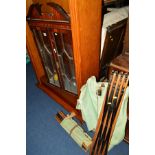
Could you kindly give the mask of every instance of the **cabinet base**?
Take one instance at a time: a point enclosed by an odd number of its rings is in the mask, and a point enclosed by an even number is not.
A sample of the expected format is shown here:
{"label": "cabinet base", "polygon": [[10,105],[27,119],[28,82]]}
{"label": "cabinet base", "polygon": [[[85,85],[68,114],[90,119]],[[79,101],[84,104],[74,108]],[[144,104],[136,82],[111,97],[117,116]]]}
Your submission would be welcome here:
{"label": "cabinet base", "polygon": [[71,112],[73,112],[77,115],[75,116],[78,120],[79,119],[80,122],[83,122],[82,118],[81,113],[80,111],[75,109],[75,107],[72,107],[68,101],[67,101],[63,98],[59,96],[55,92],[51,91],[51,88],[46,86],[44,83],[37,83],[37,86],[42,90],[55,101],[68,111]]}

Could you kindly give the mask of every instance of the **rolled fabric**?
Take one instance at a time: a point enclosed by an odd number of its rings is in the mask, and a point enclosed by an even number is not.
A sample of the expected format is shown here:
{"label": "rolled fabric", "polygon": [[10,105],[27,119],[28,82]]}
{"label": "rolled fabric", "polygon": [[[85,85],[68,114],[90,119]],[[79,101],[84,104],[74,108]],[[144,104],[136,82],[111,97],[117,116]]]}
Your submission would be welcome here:
{"label": "rolled fabric", "polygon": [[84,151],[87,151],[89,148],[92,142],[92,138],[86,133],[84,131],[72,118],[65,118],[60,124],[64,129],[72,138],[83,150],[84,148]]}

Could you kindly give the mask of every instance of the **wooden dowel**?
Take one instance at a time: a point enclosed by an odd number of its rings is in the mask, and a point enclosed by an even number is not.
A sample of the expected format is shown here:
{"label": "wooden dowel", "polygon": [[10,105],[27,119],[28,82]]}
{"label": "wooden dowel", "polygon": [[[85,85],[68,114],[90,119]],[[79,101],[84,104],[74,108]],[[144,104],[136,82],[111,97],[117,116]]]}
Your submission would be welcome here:
{"label": "wooden dowel", "polygon": [[113,95],[112,100],[113,102],[115,95],[116,97],[116,91],[118,88],[119,83],[121,78],[121,74],[119,74],[116,82],[115,89]]}
{"label": "wooden dowel", "polygon": [[110,89],[108,94],[108,98],[109,98],[112,90],[113,84],[115,81],[116,76],[116,72],[115,71],[112,77],[112,81],[110,85]]}
{"label": "wooden dowel", "polygon": [[125,75],[123,75],[120,87],[117,99],[117,101],[116,106],[118,102],[121,94],[123,85],[124,85],[125,79]]}

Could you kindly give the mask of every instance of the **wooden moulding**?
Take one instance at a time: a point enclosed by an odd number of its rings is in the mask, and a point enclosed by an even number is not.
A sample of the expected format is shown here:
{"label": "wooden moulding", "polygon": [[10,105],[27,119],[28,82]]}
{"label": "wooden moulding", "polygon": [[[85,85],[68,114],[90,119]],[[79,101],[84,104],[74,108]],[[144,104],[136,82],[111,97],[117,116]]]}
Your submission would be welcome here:
{"label": "wooden moulding", "polygon": [[46,0],[46,2],[53,2],[59,4],[69,15],[70,10],[69,9],[69,0]]}
{"label": "wooden moulding", "polygon": [[68,102],[68,104],[72,105],[73,108],[77,107],[76,106],[77,101],[78,97],[78,96],[65,90],[62,88],[60,88],[51,84],[48,82],[46,77],[44,75],[41,79],[42,83],[48,87],[50,88],[50,90],[54,92],[60,97]]}
{"label": "wooden moulding", "polygon": [[55,20],[53,25],[48,22],[50,21],[44,21],[44,23],[42,23],[39,21],[35,21],[35,23],[33,23],[29,24],[33,27],[37,27],[36,26],[43,28],[48,28],[46,27],[51,28],[55,30],[59,28],[61,30],[71,30],[70,27],[71,26],[67,23],[64,23],[62,26],[60,22],[57,22]]}
{"label": "wooden moulding", "polygon": [[35,19],[39,20],[40,19],[45,20],[45,19],[50,21],[51,20],[66,21],[70,21],[70,18],[65,11],[65,10],[62,9],[58,4],[54,3],[41,4],[37,3],[36,4],[32,4],[29,9],[29,11],[27,17],[28,20]]}

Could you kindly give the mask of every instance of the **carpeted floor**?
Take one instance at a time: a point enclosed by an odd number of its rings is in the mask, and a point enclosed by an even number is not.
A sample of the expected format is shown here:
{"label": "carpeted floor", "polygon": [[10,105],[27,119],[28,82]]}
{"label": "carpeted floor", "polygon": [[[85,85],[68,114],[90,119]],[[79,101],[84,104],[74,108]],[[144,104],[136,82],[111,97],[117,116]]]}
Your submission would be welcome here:
{"label": "carpeted floor", "polygon": [[[85,153],[70,137],[59,124],[55,119],[55,115],[58,111],[62,110],[62,111],[66,112],[61,106],[54,101],[48,96],[46,94],[36,87],[35,82],[36,84],[36,79],[31,63],[28,63],[26,69],[26,93],[27,105],[26,120],[27,126],[26,133],[27,139],[26,141],[27,145],[26,147],[27,155],[88,155],[88,153]],[[124,142],[122,142],[108,153],[108,155],[128,155],[129,153],[129,145]]]}

